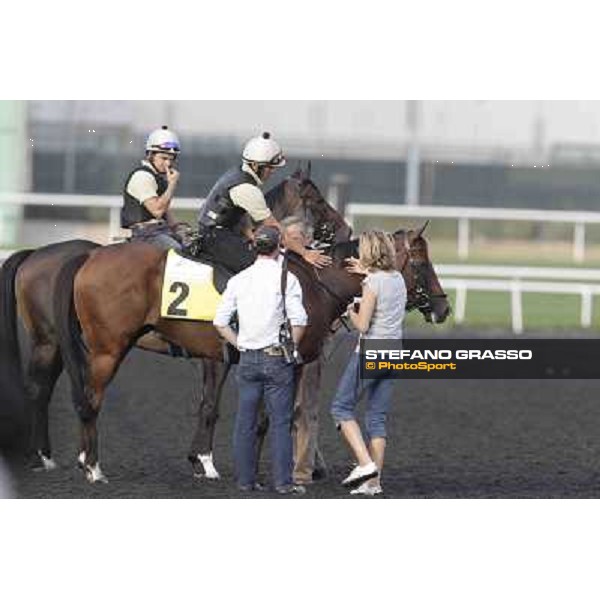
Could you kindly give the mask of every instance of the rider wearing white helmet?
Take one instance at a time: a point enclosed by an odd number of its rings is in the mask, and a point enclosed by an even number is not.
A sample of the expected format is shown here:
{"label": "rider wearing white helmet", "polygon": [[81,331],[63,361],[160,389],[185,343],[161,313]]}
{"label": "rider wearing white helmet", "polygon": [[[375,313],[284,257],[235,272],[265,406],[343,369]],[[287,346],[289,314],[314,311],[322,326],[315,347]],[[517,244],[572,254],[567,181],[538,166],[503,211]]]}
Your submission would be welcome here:
{"label": "rider wearing white helmet", "polygon": [[[280,146],[266,131],[260,136],[250,139],[244,147],[242,154],[242,165],[232,168],[220,177],[209,193],[207,198],[199,213],[199,230],[202,236],[202,252],[236,273],[254,263],[255,254],[250,243],[247,221],[247,215],[254,223],[281,228],[268,207],[261,187],[271,176],[277,168],[285,167],[286,161]],[[314,266],[326,266],[331,260],[318,251],[308,250],[301,245],[292,243],[289,247]]]}
{"label": "rider wearing white helmet", "polygon": [[179,177],[179,172],[172,167],[180,152],[180,145],[177,135],[166,126],[155,130],[148,136],[146,143],[146,157],[137,168],[130,173],[124,185],[123,194],[124,203],[121,213],[121,223],[122,227],[131,229],[133,238],[140,239],[163,248],[181,248],[181,244],[173,235],[172,227],[174,223],[169,210]]}

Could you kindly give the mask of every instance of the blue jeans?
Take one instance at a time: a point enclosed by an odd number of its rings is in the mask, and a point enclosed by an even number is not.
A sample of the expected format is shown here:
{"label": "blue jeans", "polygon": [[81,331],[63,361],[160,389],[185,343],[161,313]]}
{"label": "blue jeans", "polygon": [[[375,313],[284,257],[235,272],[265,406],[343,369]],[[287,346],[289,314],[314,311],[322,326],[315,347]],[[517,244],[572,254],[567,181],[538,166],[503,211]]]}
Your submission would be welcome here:
{"label": "blue jeans", "polygon": [[234,430],[234,456],[238,486],[252,485],[256,482],[257,462],[256,448],[257,444],[257,418],[260,401],[264,398],[269,419],[269,439],[273,476],[275,486],[292,484],[293,456],[293,447],[291,431],[294,395],[294,366],[286,363],[283,357],[268,356],[262,351],[249,350],[241,353],[236,377],[238,384],[239,398]]}
{"label": "blue jeans", "polygon": [[389,408],[393,387],[393,380],[388,378],[366,379],[360,379],[359,353],[354,352],[337,387],[336,393],[331,406],[330,411],[338,427],[342,421],[356,420],[356,409],[361,391],[365,391],[367,395],[367,405],[365,415],[365,428],[368,438],[386,437],[386,419]]}

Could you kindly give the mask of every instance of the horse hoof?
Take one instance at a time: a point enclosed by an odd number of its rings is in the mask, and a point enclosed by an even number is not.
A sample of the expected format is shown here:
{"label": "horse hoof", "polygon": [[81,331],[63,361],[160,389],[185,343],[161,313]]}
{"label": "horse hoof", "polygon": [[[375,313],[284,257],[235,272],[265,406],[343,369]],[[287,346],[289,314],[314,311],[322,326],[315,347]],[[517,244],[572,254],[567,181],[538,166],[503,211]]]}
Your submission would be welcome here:
{"label": "horse hoof", "polygon": [[93,483],[100,482],[107,484],[108,480],[103,473],[100,468],[99,464],[94,465],[96,466],[91,467],[88,465],[86,465],[85,470],[86,479],[87,479],[89,483]]}
{"label": "horse hoof", "polygon": [[58,465],[57,464],[51,457],[47,457],[44,455],[40,453],[40,457],[43,468],[44,471],[48,472],[56,469]]}
{"label": "horse hoof", "polygon": [[78,465],[84,472],[86,478],[89,483],[95,483],[97,482],[108,483],[108,480],[103,473],[98,462],[93,467],[85,463],[86,455],[83,451],[78,455]]}
{"label": "horse hoof", "polygon": [[194,477],[199,478],[205,478],[211,480],[220,480],[220,475],[213,464],[212,453],[204,455],[196,455],[194,463]]}
{"label": "horse hoof", "polygon": [[29,467],[32,471],[37,472],[48,472],[53,470],[57,468],[57,463],[51,458],[44,455],[38,451],[34,457],[32,457],[29,463]]}

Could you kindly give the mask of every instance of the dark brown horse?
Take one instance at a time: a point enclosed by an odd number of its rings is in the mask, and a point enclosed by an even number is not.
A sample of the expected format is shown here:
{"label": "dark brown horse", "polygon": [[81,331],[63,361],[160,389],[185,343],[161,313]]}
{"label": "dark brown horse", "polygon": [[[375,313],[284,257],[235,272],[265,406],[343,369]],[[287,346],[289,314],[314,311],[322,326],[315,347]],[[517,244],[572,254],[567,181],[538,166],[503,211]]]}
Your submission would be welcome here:
{"label": "dark brown horse", "polygon": [[[85,257],[99,245],[89,241],[75,240],[50,245],[35,251],[29,250],[16,253],[7,259],[0,270],[0,351],[2,358],[0,369],[0,387],[3,391],[1,408],[5,408],[8,415],[28,413],[31,461],[33,468],[52,469],[55,465],[52,457],[48,425],[48,410],[52,393],[63,366],[54,319],[52,300],[57,283],[56,277],[60,268],[75,257]],[[322,222],[332,224],[336,237],[341,240],[350,239],[350,229],[343,219],[324,199],[310,177],[310,165],[307,171],[300,169],[266,194],[267,200],[277,218],[295,214],[307,219],[310,224],[319,226]],[[221,369],[210,363],[205,363],[202,372],[201,398],[214,396]],[[17,331],[18,316],[21,317],[31,350],[23,373],[21,363]],[[137,342],[144,349],[165,353],[169,351],[169,345],[156,336],[145,336]],[[200,452],[204,436],[198,435],[198,441]],[[205,429],[211,427],[205,418]],[[2,423],[9,423],[5,417]]]}
{"label": "dark brown horse", "polygon": [[[99,465],[96,421],[101,409],[105,390],[128,351],[145,331],[154,329],[171,342],[186,349],[191,355],[221,361],[223,356],[223,344],[211,323],[163,319],[160,315],[161,291],[166,258],[164,253],[147,244],[140,243],[96,249],[88,257],[76,258],[65,265],[59,274],[55,304],[55,315],[64,362],[72,380],[74,402],[81,422],[81,440],[79,462],[91,482],[105,479]],[[317,272],[298,257],[290,260],[290,269],[300,280],[304,294],[304,302],[309,318],[309,324],[299,349],[306,362],[316,359],[333,322],[343,313],[350,299],[360,293],[362,277],[348,273],[343,266],[343,259],[356,254],[357,242],[348,242],[334,247],[334,265]],[[399,261],[407,282],[409,301],[426,313],[435,315],[436,321],[443,321],[450,309],[428,257],[426,243],[419,232],[398,232]]]}
{"label": "dark brown horse", "polygon": [[[100,245],[84,240],[74,240],[47,246],[37,251],[25,250],[11,255],[4,263],[0,271],[0,352],[2,356],[2,371],[0,378],[0,386],[4,391],[10,385],[11,397],[2,401],[12,400],[13,408],[21,414],[23,423],[28,425],[20,434],[20,445],[24,447],[23,438],[29,436],[28,444],[35,449],[36,466],[51,470],[55,465],[51,457],[48,423],[48,407],[55,384],[63,368],[53,316],[52,299],[59,269],[65,261],[75,256],[84,255]],[[21,365],[17,323],[19,315],[26,333],[29,351],[24,374]]]}

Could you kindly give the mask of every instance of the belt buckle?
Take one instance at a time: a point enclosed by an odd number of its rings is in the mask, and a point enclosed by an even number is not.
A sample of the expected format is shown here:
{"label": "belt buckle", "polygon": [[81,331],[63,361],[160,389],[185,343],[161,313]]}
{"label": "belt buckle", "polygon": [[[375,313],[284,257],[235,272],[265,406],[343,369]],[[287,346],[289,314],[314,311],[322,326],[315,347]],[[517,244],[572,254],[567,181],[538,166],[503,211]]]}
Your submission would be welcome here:
{"label": "belt buckle", "polygon": [[264,353],[269,356],[276,357],[278,357],[283,356],[283,352],[281,348],[282,347],[275,346],[271,346],[264,349]]}

